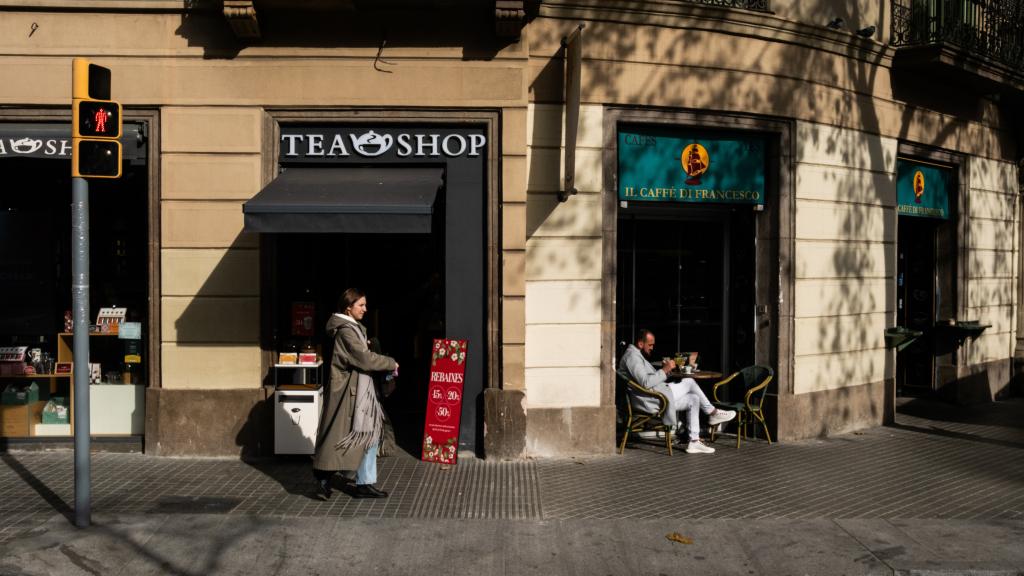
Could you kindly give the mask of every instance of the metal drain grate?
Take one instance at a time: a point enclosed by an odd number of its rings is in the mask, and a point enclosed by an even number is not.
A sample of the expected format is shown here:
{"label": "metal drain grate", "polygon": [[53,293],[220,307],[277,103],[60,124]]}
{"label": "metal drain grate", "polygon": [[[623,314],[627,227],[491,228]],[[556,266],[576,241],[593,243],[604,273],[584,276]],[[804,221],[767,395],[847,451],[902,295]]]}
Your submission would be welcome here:
{"label": "metal drain grate", "polygon": [[445,470],[435,465],[429,465],[423,476],[422,484],[415,497],[410,515],[414,518],[501,519],[540,519],[542,515],[536,470],[533,462],[488,462],[468,458],[459,460],[459,464]]}

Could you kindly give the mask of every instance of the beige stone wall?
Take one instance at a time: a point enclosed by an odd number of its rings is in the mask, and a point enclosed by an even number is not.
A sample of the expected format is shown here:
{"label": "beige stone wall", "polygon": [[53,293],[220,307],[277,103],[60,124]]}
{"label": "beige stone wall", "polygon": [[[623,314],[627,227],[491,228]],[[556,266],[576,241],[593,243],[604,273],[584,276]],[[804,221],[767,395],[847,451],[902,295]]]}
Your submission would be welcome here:
{"label": "beige stone wall", "polygon": [[[881,42],[888,42],[891,20],[890,9],[891,1],[863,0],[852,0],[841,2],[830,0],[771,0],[770,6],[774,16],[780,19],[819,28],[821,34],[833,34],[838,37],[849,34],[851,39],[855,31],[874,25],[877,29],[873,38]],[[843,27],[834,32],[826,28],[826,24],[837,17],[844,19]]]}
{"label": "beige stone wall", "polygon": [[559,102],[561,83],[550,58],[558,53],[558,41],[580,21],[585,21],[582,96],[585,103],[720,111],[790,118],[876,134],[984,157],[1011,160],[1016,152],[1011,120],[988,104],[951,102],[940,112],[905,104],[895,88],[903,77],[892,69],[892,51],[881,36],[860,42],[849,31],[839,34],[823,28],[837,11],[846,10],[856,22],[886,21],[878,34],[887,34],[889,7],[860,2],[844,4],[792,1],[781,4],[776,15],[737,10],[724,11],[685,3],[658,2],[645,5],[616,0],[610,0],[591,10],[557,3],[541,5],[541,17],[530,24],[530,61],[528,82],[536,102]]}
{"label": "beige stone wall", "polygon": [[895,374],[892,355],[884,349],[884,329],[892,324],[895,308],[895,172],[897,140],[818,124],[798,122],[795,133],[795,279],[794,374],[793,393],[800,394],[878,382]]}
{"label": "beige stone wall", "polygon": [[526,214],[526,307],[525,385],[527,408],[563,408],[600,405],[601,239],[602,128],[603,108],[599,106],[581,106],[575,172],[577,195],[558,203],[557,193],[563,187],[564,165],[563,106],[532,103],[528,116],[528,184]]}
{"label": "beige stone wall", "polygon": [[162,387],[167,388],[211,389],[260,387],[261,383],[258,236],[243,232],[242,203],[260,190],[263,110],[255,107],[193,107],[171,106],[161,109],[161,201],[161,315]]}
{"label": "beige stone wall", "polygon": [[526,337],[525,320],[526,290],[527,182],[528,148],[527,107],[506,107],[502,112],[502,164],[501,168],[502,200],[502,244],[501,248],[502,268],[502,381],[499,385],[506,390],[522,390],[525,386],[525,359]]}
{"label": "beige stone wall", "polygon": [[977,320],[992,326],[975,340],[966,342],[964,359],[969,366],[1012,357],[1016,335],[1018,256],[1020,234],[1019,209],[1019,197],[1016,168],[1013,164],[972,157],[969,164],[968,205],[968,231],[966,315],[962,320]]}

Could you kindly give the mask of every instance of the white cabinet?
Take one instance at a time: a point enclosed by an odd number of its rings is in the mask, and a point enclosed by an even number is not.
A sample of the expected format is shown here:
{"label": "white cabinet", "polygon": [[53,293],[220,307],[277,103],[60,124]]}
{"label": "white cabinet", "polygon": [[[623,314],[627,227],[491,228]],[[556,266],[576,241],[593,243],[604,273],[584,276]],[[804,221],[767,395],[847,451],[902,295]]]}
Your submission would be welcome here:
{"label": "white cabinet", "polygon": [[321,393],[319,389],[287,389],[290,387],[282,387],[275,391],[274,404],[275,454],[314,454],[321,401]]}

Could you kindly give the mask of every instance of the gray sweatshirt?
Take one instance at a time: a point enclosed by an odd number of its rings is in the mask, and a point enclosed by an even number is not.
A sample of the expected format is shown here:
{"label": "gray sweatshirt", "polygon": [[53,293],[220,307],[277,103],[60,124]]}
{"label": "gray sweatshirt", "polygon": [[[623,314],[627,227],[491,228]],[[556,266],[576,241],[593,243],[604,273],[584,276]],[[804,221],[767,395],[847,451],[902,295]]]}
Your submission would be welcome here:
{"label": "gray sweatshirt", "polygon": [[[643,354],[634,344],[630,344],[627,348],[619,362],[619,370],[625,375],[645,388],[653,390],[665,395],[670,404],[663,415],[663,424],[670,426],[678,426],[678,417],[676,408],[673,403],[674,398],[671,390],[666,381],[667,375],[663,370],[657,369],[645,358]],[[658,405],[656,399],[648,397],[633,397],[634,406],[646,411],[653,412],[657,410]]]}

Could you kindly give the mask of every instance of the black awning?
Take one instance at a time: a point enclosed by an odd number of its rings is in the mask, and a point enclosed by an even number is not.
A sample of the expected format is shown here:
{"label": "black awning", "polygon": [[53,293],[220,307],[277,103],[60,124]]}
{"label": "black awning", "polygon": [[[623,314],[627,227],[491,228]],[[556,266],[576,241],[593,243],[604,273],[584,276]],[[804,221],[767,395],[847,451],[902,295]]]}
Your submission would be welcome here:
{"label": "black awning", "polygon": [[295,233],[430,233],[435,195],[442,184],[443,172],[442,168],[402,168],[394,167],[360,168],[331,167],[327,168],[288,168],[243,206],[245,230],[251,232]]}

